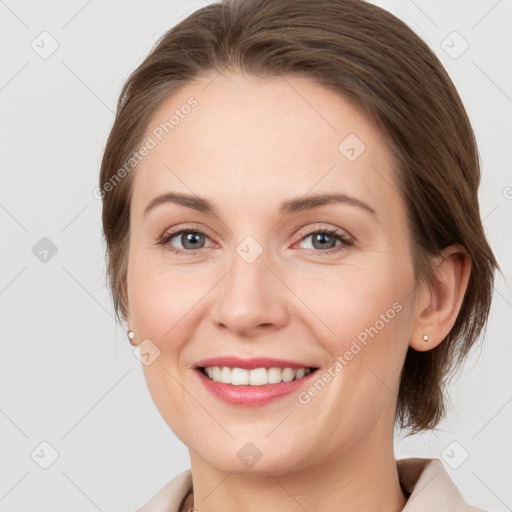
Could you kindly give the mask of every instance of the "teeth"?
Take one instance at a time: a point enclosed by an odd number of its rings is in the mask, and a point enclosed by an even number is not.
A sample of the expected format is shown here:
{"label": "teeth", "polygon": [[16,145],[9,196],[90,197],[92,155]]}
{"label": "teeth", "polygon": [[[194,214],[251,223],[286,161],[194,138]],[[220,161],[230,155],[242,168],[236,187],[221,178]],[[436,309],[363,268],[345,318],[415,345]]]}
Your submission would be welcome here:
{"label": "teeth", "polygon": [[295,376],[296,370],[291,368],[284,368],[282,372],[282,378],[284,382],[288,382],[294,380]]}
{"label": "teeth", "polygon": [[247,372],[249,376],[249,384],[254,385],[263,385],[267,383],[268,383],[268,373],[266,369],[264,368],[257,368]]}
{"label": "teeth", "polygon": [[306,370],[307,369],[301,368],[296,371],[295,377],[297,380],[305,376]]}
{"label": "teeth", "polygon": [[312,371],[308,368],[298,368],[300,369],[271,367],[272,368],[258,368],[250,370],[239,368],[220,367],[217,366],[213,367],[207,367],[202,370],[213,381],[234,385],[253,385],[258,386],[283,382],[288,382],[300,379]]}
{"label": "teeth", "polygon": [[234,385],[248,385],[249,383],[249,371],[244,369],[238,368],[233,368],[231,371],[231,381],[230,383]]}
{"label": "teeth", "polygon": [[227,384],[231,384],[231,376],[232,372],[231,368],[227,367],[224,367],[221,369],[220,382]]}

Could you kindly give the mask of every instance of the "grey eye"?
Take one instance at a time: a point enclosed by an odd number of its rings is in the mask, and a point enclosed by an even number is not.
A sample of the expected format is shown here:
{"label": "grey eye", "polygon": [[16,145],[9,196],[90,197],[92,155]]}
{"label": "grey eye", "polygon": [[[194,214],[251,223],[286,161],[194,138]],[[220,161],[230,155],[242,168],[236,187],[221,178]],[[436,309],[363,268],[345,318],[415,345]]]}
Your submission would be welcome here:
{"label": "grey eye", "polygon": [[183,231],[178,233],[171,238],[169,242],[175,238],[178,238],[183,247],[181,248],[188,250],[200,249],[203,248],[206,238],[204,234],[196,232],[187,231]]}

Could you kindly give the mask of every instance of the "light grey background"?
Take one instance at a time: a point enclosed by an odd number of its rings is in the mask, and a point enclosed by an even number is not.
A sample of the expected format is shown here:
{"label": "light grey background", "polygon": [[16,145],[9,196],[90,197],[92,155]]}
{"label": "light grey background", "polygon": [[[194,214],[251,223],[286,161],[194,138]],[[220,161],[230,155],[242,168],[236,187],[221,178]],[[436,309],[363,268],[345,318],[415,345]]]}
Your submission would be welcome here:
{"label": "light grey background", "polygon": [[[205,2],[184,0],[116,1],[83,0],[0,2],[0,46],[3,50],[0,72],[0,144],[1,166],[0,197],[0,512],[72,510],[77,511],[131,511],[142,505],[176,474],[189,467],[188,452],[163,421],[148,394],[140,362],[134,357],[122,326],[116,326],[104,276],[104,251],[100,224],[101,204],[91,193],[97,185],[100,161],[122,83],[166,30]],[[493,511],[512,510],[512,376],[511,368],[512,345],[511,236],[512,206],[512,4],[511,0],[383,1],[377,3],[397,15],[429,43],[448,70],[466,106],[476,132],[482,160],[481,211],[488,237],[504,272],[505,280],[498,276],[490,322],[481,351],[475,350],[462,375],[450,386],[451,406],[448,418],[434,433],[396,440],[396,457],[439,457],[468,503]],[[57,248],[57,254],[44,253],[46,236]],[[59,455],[46,470],[40,466],[52,463],[52,449]],[[46,57],[53,44],[59,44],[55,52]],[[466,42],[470,46],[458,57]]]}

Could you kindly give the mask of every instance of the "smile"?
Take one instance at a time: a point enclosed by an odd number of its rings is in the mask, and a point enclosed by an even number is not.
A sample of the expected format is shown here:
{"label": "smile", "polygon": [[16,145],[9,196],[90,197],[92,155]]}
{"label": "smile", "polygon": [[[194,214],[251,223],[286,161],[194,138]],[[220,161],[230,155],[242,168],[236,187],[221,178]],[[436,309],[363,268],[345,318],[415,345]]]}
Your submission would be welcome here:
{"label": "smile", "polygon": [[245,385],[256,386],[262,386],[270,384],[277,384],[301,379],[312,372],[312,368],[295,368],[287,367],[283,368],[277,367],[248,369],[233,367],[208,366],[200,368],[203,374],[212,381],[237,386]]}

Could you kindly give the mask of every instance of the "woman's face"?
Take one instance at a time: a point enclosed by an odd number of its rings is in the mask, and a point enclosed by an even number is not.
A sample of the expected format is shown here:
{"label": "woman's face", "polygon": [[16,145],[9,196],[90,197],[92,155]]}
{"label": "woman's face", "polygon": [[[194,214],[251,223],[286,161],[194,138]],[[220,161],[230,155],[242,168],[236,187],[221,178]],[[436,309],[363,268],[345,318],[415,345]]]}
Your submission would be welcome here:
{"label": "woman's face", "polygon": [[[145,141],[148,151],[134,172],[127,286],[129,307],[128,322],[142,348],[145,375],[151,395],[164,420],[193,453],[221,471],[270,471],[274,474],[312,466],[354,451],[382,449],[383,441],[391,442],[399,379],[414,321],[416,292],[404,203],[398,192],[390,150],[372,122],[344,99],[302,77],[263,79],[224,74],[202,78],[182,88],[163,103],[148,125]],[[210,380],[197,366],[237,367],[237,370],[205,370],[225,383]],[[313,371],[269,370],[248,371],[257,368],[317,368]],[[235,357],[238,361],[205,361],[205,359]],[[171,200],[171,194],[191,197],[185,200]],[[321,199],[336,194],[338,201]]]}

